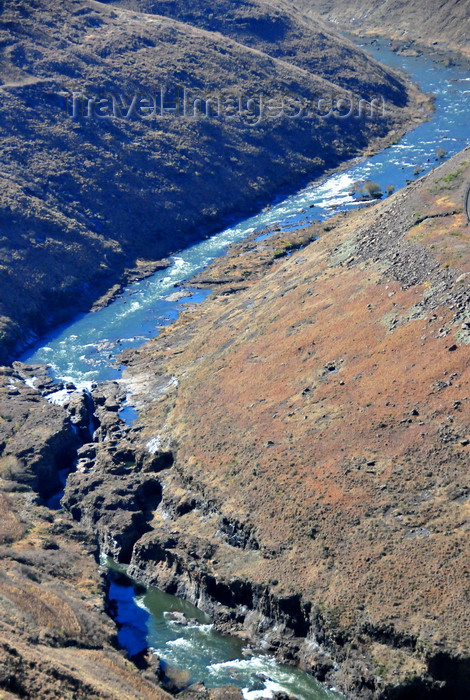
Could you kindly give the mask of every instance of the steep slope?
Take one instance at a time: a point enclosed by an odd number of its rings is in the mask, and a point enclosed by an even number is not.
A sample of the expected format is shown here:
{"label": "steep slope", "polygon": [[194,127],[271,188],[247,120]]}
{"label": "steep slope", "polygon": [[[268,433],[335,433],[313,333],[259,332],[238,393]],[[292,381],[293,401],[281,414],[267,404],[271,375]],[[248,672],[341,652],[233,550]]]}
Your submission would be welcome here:
{"label": "steep slope", "polygon": [[151,668],[141,674],[117,648],[115,626],[106,614],[104,601],[105,581],[96,564],[96,544],[84,531],[74,526],[70,517],[39,504],[34,490],[58,489],[57,469],[68,465],[78,444],[65,410],[49,404],[38,391],[26,385],[19,374],[11,368],[1,367],[0,372],[0,693],[2,698],[39,698],[43,699],[86,698],[90,700],[172,700],[159,686],[157,677]]}
{"label": "steep slope", "polygon": [[[1,43],[4,49],[0,72],[3,107],[0,119],[2,150],[0,221],[0,357],[3,361],[49,327],[92,305],[108,288],[132,274],[147,273],[159,258],[215,230],[228,217],[254,210],[283,188],[293,188],[300,179],[320,172],[380,142],[393,129],[401,131],[414,114],[422,117],[413,92],[394,74],[384,71],[342,39],[334,39],[328,61],[336,67],[333,83],[291,61],[285,61],[225,36],[165,17],[137,12],[89,0],[23,0],[2,5]],[[385,112],[369,117],[366,108],[359,118],[324,117],[324,109],[314,109],[297,119],[300,101],[332,97],[349,101],[352,95],[342,87],[360,56],[361,68],[352,99],[356,105],[360,96],[385,97]],[[369,95],[368,67],[380,83],[380,91]],[[263,119],[259,118],[261,94],[278,102],[263,108]],[[306,41],[305,30],[297,46],[292,38],[291,49],[301,51]],[[289,103],[280,117],[279,99],[291,95]],[[340,78],[345,55],[351,54],[344,81]],[[165,114],[160,113],[161,89],[166,89]],[[182,95],[186,87],[189,107],[184,117]],[[73,101],[73,91],[85,97]]]}
{"label": "steep slope", "polygon": [[267,3],[262,0],[246,0],[240,1],[224,0],[129,0],[108,0],[108,4],[169,17],[211,31],[218,32],[244,45],[301,68],[366,97],[377,93],[383,95],[397,105],[406,103],[406,94],[400,81],[385,68],[365,54],[352,43],[344,39],[340,40],[337,33],[316,17],[309,18],[299,13],[295,6],[290,7],[285,3]]}
{"label": "steep slope", "polygon": [[378,3],[372,3],[365,0],[351,0],[346,3],[341,0],[300,0],[293,5],[310,16],[320,16],[324,19],[331,21],[350,31],[363,35],[368,33],[391,37],[402,41],[430,46],[445,51],[456,51],[470,57],[470,6],[467,0],[413,0],[409,1],[399,0],[388,0]]}
{"label": "steep slope", "polygon": [[[130,568],[140,578],[191,598],[229,626],[273,646],[283,658],[300,660],[308,669],[357,698],[463,698],[470,679],[470,647],[468,611],[468,532],[470,441],[470,343],[469,230],[462,205],[470,174],[469,148],[431,173],[385,201],[292,235],[320,238],[284,261],[280,255],[298,245],[294,240],[250,241],[235,248],[232,259],[218,261],[203,277],[219,281],[217,292],[137,351],[123,353],[129,368],[126,379],[141,414],[135,430],[143,450],[173,452],[174,465],[161,471],[163,498],[151,528],[135,545]],[[82,489],[92,504],[92,482],[103,483],[102,471],[72,478],[70,496],[79,503]],[[107,514],[101,535],[112,528]]]}

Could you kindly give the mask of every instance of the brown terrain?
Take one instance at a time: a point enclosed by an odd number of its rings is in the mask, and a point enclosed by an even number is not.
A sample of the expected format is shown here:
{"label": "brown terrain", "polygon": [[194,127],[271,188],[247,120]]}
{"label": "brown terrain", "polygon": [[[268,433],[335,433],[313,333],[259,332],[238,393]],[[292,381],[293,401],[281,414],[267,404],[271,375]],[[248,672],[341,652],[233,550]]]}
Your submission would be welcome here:
{"label": "brown terrain", "polygon": [[[469,588],[470,428],[470,287],[469,230],[462,202],[470,179],[470,147],[426,176],[384,200],[294,232],[278,232],[258,243],[253,237],[236,245],[194,280],[194,285],[214,289],[205,303],[188,306],[173,325],[138,350],[123,353],[124,380],[100,384],[89,394],[70,390],[64,406],[51,405],[46,397],[57,388],[44,367],[15,363],[0,370],[0,698],[158,700],[176,695],[185,700],[240,700],[240,691],[229,687],[210,691],[200,684],[184,689],[145,651],[131,660],[119,648],[107,596],[108,576],[99,561],[108,555],[127,565],[134,579],[186,597],[210,614],[221,631],[235,633],[342,690],[348,698],[371,700],[463,700],[470,686]],[[46,329],[95,304],[106,303],[125,281],[166,265],[165,255],[217,229],[229,217],[251,212],[272,196],[365,151],[380,148],[429,113],[425,99],[405,78],[381,66],[335,32],[335,24],[357,33],[391,37],[399,50],[419,51],[421,45],[468,54],[468,2],[405,3],[389,0],[374,8],[362,2],[211,2],[140,0],[16,0],[0,4],[0,73],[2,150],[0,220],[0,361],[4,363]],[[248,96],[267,89],[282,94],[384,97],[386,119],[341,120],[269,123],[253,129],[247,109],[238,122],[176,119],[88,121],[64,116],[65,96],[73,90],[132,93],[162,84],[183,84],[208,97],[237,85]],[[133,426],[125,425],[117,411],[130,391],[140,416]],[[60,489],[65,470],[70,470],[60,511],[47,506]]]}
{"label": "brown terrain", "polygon": [[[309,17],[320,17],[346,30],[362,36],[368,34],[388,37],[397,41],[397,47],[401,45],[401,50],[415,51],[421,47],[431,48],[445,55],[454,52],[470,57],[470,5],[468,0],[423,0],[416,2],[408,2],[404,0],[388,0],[374,3],[364,0],[297,0],[294,4],[297,10],[304,12]],[[452,60],[451,56],[443,59]]]}
{"label": "brown terrain", "polygon": [[[174,466],[161,472],[164,496],[148,531],[134,545],[130,569],[136,577],[191,598],[231,626],[254,638],[271,628],[272,646],[284,658],[294,658],[353,697],[462,697],[469,683],[468,530],[470,443],[470,342],[468,227],[462,204],[470,173],[470,149],[383,202],[288,237],[245,242],[209,269],[200,283],[219,284],[209,300],[189,310],[157,338],[123,358],[130,364],[125,379],[139,409],[139,441],[162,458],[171,453]],[[69,479],[69,500],[92,503],[92,487],[98,475],[74,475]],[[281,253],[292,248],[295,236],[320,238],[285,260]]]}
{"label": "brown terrain", "polygon": [[[0,40],[3,50],[0,67],[2,161],[0,207],[0,362],[9,361],[45,330],[90,307],[110,288],[134,276],[149,274],[161,258],[219,229],[228,219],[257,210],[282,190],[294,189],[299,183],[371,148],[381,148],[388,138],[396,139],[412,122],[426,117],[421,95],[403,77],[383,66],[317,20],[301,19],[288,7],[269,18],[265,5],[253,2],[246,6],[247,27],[240,33],[229,31],[231,24],[213,20],[212,25],[150,13],[147,2],[133,3],[133,8],[90,0],[14,0],[0,5]],[[369,117],[366,109],[359,119],[323,118],[316,107],[306,119],[278,118],[280,97],[294,95],[288,114],[297,114],[300,102],[323,99],[384,100],[385,115]],[[259,125],[256,108],[261,94],[276,101]],[[179,115],[160,112],[161,89],[166,89],[165,108],[174,108],[179,95]],[[212,18],[223,18],[228,2],[212,3]],[[242,108],[233,119],[234,95],[242,97]],[[187,116],[183,116],[183,88],[188,92]],[[216,98],[221,98],[221,117],[214,115]],[[72,92],[85,95],[76,101],[74,118]],[[152,117],[152,99],[157,101],[158,113]],[[201,103],[194,118],[193,103],[198,98]]]}
{"label": "brown terrain", "polygon": [[[468,231],[463,201],[470,173],[470,149],[466,149],[430,174],[383,201],[297,232],[278,232],[260,242],[248,240],[236,245],[193,282],[216,289],[202,305],[191,306],[155,340],[121,358],[129,365],[123,384],[102,383],[88,397],[73,392],[64,408],[52,406],[41,397],[55,388],[42,369],[19,364],[3,370],[1,417],[2,524],[5,608],[0,686],[23,697],[35,697],[39,682],[45,697],[71,685],[80,699],[105,684],[110,697],[120,697],[124,657],[115,651],[112,626],[102,615],[102,582],[94,564],[98,551],[128,564],[135,578],[189,598],[212,615],[220,628],[269,645],[281,660],[295,662],[355,698],[463,698],[469,682],[468,592],[468,509],[470,501],[469,346],[470,341]],[[44,499],[57,488],[56,471],[76,461],[76,471],[68,477],[62,513],[36,503],[34,492]],[[124,425],[116,412],[129,389],[141,415],[134,426]],[[76,678],[90,653],[99,670],[87,693]],[[155,670],[140,658],[145,670],[126,679],[133,689],[156,682]],[[45,598],[47,608],[32,604],[23,591]],[[11,647],[20,652],[22,673],[13,665]],[[65,599],[64,609],[48,602],[49,594]],[[47,659],[61,659],[58,680]],[[88,432],[92,413],[94,436]]]}
{"label": "brown terrain", "polygon": [[[123,384],[102,383],[89,395],[72,392],[63,408],[49,404],[44,397],[56,388],[43,367],[18,364],[1,371],[0,427],[2,599],[0,686],[11,697],[165,697],[156,682],[164,681],[155,659],[137,658],[140,672],[116,648],[115,628],[104,614],[105,581],[95,566],[99,553],[128,564],[135,578],[187,597],[212,615],[219,628],[265,644],[282,660],[298,664],[353,698],[463,698],[469,682],[468,594],[469,420],[469,290],[468,227],[462,204],[470,173],[470,148],[388,199],[307,229],[239,243],[193,282],[216,289],[204,303],[189,308],[155,340],[121,358],[128,366]],[[58,469],[77,467],[68,478],[61,512],[44,505],[58,486]],[[140,412],[135,426],[125,425],[116,412],[129,389]],[[236,690],[208,691],[200,687],[184,691],[183,698],[237,698]]]}

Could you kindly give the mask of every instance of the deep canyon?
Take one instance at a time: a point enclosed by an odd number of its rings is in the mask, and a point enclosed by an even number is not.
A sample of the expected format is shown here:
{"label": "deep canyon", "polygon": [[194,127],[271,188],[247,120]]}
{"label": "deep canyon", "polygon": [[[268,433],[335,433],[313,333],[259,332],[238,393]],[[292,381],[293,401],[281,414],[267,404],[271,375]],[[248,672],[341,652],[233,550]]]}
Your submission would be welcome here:
{"label": "deep canyon", "polygon": [[[0,684],[3,698],[169,698],[173,692],[188,700],[230,700],[241,697],[240,687],[207,687],[164,663],[143,642],[132,659],[119,646],[121,626],[112,597],[113,576],[104,564],[107,556],[125,568],[140,596],[148,585],[189,600],[210,617],[217,633],[236,635],[248,649],[261,649],[279,662],[298,666],[324,684],[300,697],[327,697],[330,691],[364,699],[463,698],[470,684],[468,588],[470,269],[465,198],[470,178],[469,140],[450,106],[465,104],[465,14],[445,66],[460,66],[445,88],[446,120],[421,126],[422,159],[405,130],[431,117],[431,101],[395,66],[387,68],[318,19],[337,20],[337,3],[312,3],[300,12],[289,3],[217,3],[210,14],[204,3],[128,2],[13,3],[2,8],[4,131],[1,273],[2,367],[0,371],[0,606]],[[327,86],[338,95],[384,95],[386,120],[286,121],[282,127],[208,120],[188,124],[165,117],[158,134],[141,121],[86,122],[59,114],[60,91],[111,89],[125,76],[127,90],[136,89],[143,71],[156,84],[174,71],[182,83],[197,75],[208,96],[242,74],[247,93],[262,85],[313,95]],[[392,174],[399,191],[376,199],[352,194],[353,176],[367,180],[377,168],[383,190]],[[40,335],[80,311],[103,307],[117,294],[116,302],[50,335],[18,362],[7,364]],[[393,30],[372,13],[363,30],[397,39],[398,23]],[[419,38],[393,46],[394,53],[419,62]],[[440,45],[423,66],[423,78],[444,61]],[[375,160],[343,162],[388,146]],[[261,697],[267,678],[259,677],[260,687],[243,697]],[[305,179],[320,179],[285,200]],[[230,216],[232,227],[211,239]],[[454,26],[450,9],[442,36]],[[236,221],[272,202],[252,219]],[[106,325],[114,312],[114,336]],[[274,688],[267,697],[287,698]],[[166,62],[154,64],[156,49]],[[453,155],[435,152],[444,144]]]}

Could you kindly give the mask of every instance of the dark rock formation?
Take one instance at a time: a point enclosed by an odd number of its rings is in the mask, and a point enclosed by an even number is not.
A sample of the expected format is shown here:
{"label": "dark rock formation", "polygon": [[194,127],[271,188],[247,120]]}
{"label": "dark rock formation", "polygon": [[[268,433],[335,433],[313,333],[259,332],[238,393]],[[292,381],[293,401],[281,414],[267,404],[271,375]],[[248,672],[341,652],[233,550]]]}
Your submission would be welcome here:
{"label": "dark rock formation", "polygon": [[[20,367],[19,363],[15,363],[15,369],[7,368],[0,368],[0,469],[2,478],[37,491],[45,500],[61,488],[59,471],[71,468],[76,457],[77,449],[80,443],[70,418],[62,408],[51,404],[41,398],[34,379],[39,368],[44,372],[45,368]],[[52,384],[38,378],[38,388],[51,390]],[[28,384],[22,378],[27,378]]]}
{"label": "dark rock formation", "polygon": [[[105,580],[97,565],[97,542],[94,533],[85,531],[65,512],[51,510],[40,502],[62,486],[56,472],[70,466],[79,446],[80,421],[76,432],[72,430],[73,421],[82,411],[84,405],[90,410],[89,396],[82,401],[71,395],[71,416],[62,406],[53,406],[35,389],[24,383],[23,377],[44,390],[58,388],[41,379],[44,367],[31,367],[15,364],[15,368],[0,368],[0,695],[6,698],[74,698],[121,700],[169,700],[170,696],[160,688],[154,662],[139,671],[116,648],[116,628],[105,612]],[[137,497],[144,507],[154,496],[146,492],[144,483]]]}
{"label": "dark rock formation", "polygon": [[98,531],[100,551],[104,554],[111,556],[120,562],[129,563],[135,542],[149,529],[149,522],[161,499],[161,484],[156,478],[136,473],[132,476],[128,473],[134,469],[105,449],[98,451],[92,467],[87,474],[77,471],[69,476],[63,505],[77,522],[91,531]]}

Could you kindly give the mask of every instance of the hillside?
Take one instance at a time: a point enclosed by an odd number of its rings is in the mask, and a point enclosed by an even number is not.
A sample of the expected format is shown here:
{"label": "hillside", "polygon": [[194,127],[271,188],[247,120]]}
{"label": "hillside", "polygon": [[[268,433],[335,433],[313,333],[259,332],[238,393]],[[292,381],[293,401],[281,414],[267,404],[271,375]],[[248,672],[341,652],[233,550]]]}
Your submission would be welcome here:
{"label": "hillside", "polygon": [[[276,12],[274,18],[223,35],[231,22],[215,21],[207,28],[192,16],[183,17],[187,22],[91,0],[20,0],[2,5],[0,39],[4,50],[0,70],[2,155],[0,217],[0,361],[6,361],[45,330],[92,306],[111,286],[154,269],[159,259],[222,226],[230,218],[253,211],[284,189],[292,189],[302,181],[370,148],[379,147],[392,129],[395,137],[415,119],[424,118],[417,94],[399,76],[383,68],[351,44],[321,27],[316,20],[300,20],[288,10]],[[303,119],[290,118],[299,112],[298,100],[286,106],[287,115],[279,118],[279,101],[259,119],[259,95],[277,100],[286,94],[307,102],[334,95],[334,99],[385,98],[385,115],[325,119],[317,108]],[[165,107],[173,107],[185,87],[190,101],[186,116],[158,112],[162,88],[166,88]],[[272,22],[286,38],[280,49],[272,40]],[[213,17],[223,17],[228,5],[213,5]],[[321,68],[326,37],[328,41],[327,66]],[[221,116],[215,115],[216,98],[221,98]],[[75,102],[75,113],[72,92],[86,95]],[[152,106],[157,99],[157,113],[152,116]],[[233,96],[242,98],[241,110]]]}
{"label": "hillside", "polygon": [[[141,415],[130,435],[133,449],[153,453],[164,489],[161,501],[147,534],[136,533],[130,569],[139,578],[190,598],[217,616],[221,625],[270,644],[282,659],[295,659],[354,698],[441,698],[461,700],[469,683],[468,534],[470,439],[469,284],[468,229],[462,203],[470,175],[469,148],[385,201],[300,232],[239,244],[198,279],[200,284],[218,283],[213,295],[137,351],[126,351],[122,358],[129,366],[125,379]],[[98,522],[102,547],[109,548],[109,533],[119,530],[121,514],[112,515],[113,476],[96,462],[94,473],[69,477],[66,505],[82,524]],[[285,259],[281,255],[316,236],[320,238]],[[130,553],[115,542],[113,554],[129,562]]]}
{"label": "hillside", "polygon": [[[121,360],[128,365],[123,383],[102,383],[90,394],[72,393],[63,407],[52,405],[43,397],[55,389],[45,367],[16,364],[0,370],[0,542],[1,574],[0,686],[6,699],[19,697],[154,698],[167,697],[157,684],[161,674],[156,657],[139,656],[140,673],[115,647],[116,630],[104,613],[105,582],[97,567],[98,552],[128,564],[135,577],[191,599],[213,616],[219,629],[237,633],[288,662],[296,662],[326,682],[361,700],[462,699],[469,684],[468,558],[469,458],[470,307],[468,227],[462,205],[470,174],[470,148],[384,201],[315,226],[236,244],[193,282],[217,289],[203,304],[188,307],[179,320],[137,351],[126,351]],[[45,507],[45,500],[58,489],[58,471],[76,461],[76,471],[68,477],[62,512]],[[130,389],[140,417],[133,426],[124,424],[117,411]],[[222,692],[195,691],[181,696],[192,700],[234,700],[241,692],[228,688]]]}
{"label": "hillside", "polygon": [[219,33],[243,45],[257,50],[321,77],[343,88],[370,99],[370,95],[379,94],[398,105],[404,105],[406,97],[401,82],[386,69],[345,38],[340,40],[336,31],[317,18],[307,18],[293,6],[289,8],[286,3],[268,3],[261,0],[246,0],[234,2],[229,0],[135,0],[110,0],[109,4],[164,16],[210,31]]}
{"label": "hillside", "polygon": [[346,3],[341,0],[299,0],[292,4],[299,10],[304,12],[307,16],[320,17],[358,35],[375,34],[395,39],[412,49],[414,42],[420,45],[430,47],[444,53],[455,51],[470,58],[470,8],[467,0],[416,0],[407,3],[402,0],[388,0],[378,3],[372,3],[365,0],[351,0]]}

